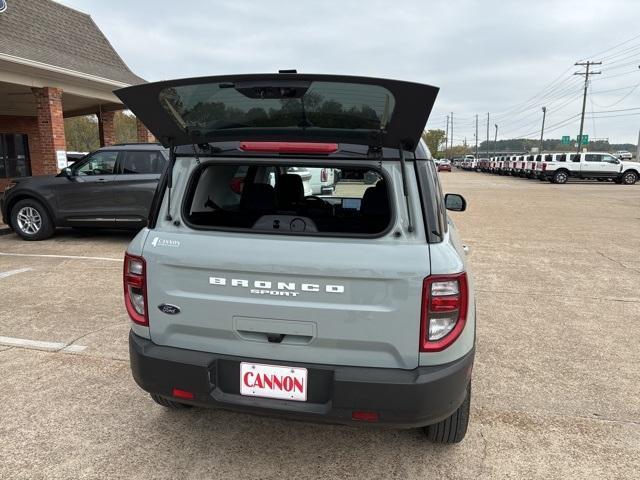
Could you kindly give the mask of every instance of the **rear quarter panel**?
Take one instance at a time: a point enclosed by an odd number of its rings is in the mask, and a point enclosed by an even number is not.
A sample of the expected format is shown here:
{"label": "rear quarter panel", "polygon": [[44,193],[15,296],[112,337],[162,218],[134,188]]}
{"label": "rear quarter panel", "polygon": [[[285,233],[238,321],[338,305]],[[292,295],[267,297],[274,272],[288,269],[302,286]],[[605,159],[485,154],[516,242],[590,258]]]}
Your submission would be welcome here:
{"label": "rear quarter panel", "polygon": [[469,271],[465,252],[456,227],[453,221],[448,217],[448,230],[445,234],[442,242],[430,244],[431,271],[433,275],[458,273],[463,271],[467,271],[468,285],[468,307],[465,327],[461,334],[452,345],[440,352],[426,352],[420,353],[419,364],[423,366],[449,363],[458,359],[471,351],[475,343],[476,317],[474,279]]}

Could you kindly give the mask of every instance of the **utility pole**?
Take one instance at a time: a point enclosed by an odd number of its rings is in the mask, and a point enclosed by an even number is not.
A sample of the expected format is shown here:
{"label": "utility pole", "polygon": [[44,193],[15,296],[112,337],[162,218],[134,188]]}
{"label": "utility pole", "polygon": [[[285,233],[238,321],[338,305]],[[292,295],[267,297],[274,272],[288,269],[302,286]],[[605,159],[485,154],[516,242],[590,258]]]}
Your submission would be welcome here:
{"label": "utility pole", "polygon": [[577,153],[579,154],[581,149],[583,132],[584,124],[584,120],[586,104],[588,85],[589,75],[594,75],[601,74],[601,72],[591,72],[589,68],[593,65],[601,65],[603,62],[594,62],[589,61],[585,62],[576,62],[575,65],[578,66],[585,66],[586,68],[585,72],[575,72],[574,75],[584,75],[585,77],[582,111],[581,114],[580,131],[579,135],[577,139]]}
{"label": "utility pole", "polygon": [[496,156],[497,150],[497,140],[498,128],[498,124],[495,124],[495,129],[494,146],[494,157]]}
{"label": "utility pole", "polygon": [[489,135],[490,135],[489,131],[490,127],[490,115],[491,114],[487,113],[487,138],[486,142],[487,142],[486,150],[487,158],[490,158],[489,149],[490,148],[489,145],[490,139]]}
{"label": "utility pole", "polygon": [[543,115],[541,133],[540,144],[539,153],[542,153],[543,151],[543,143],[544,129],[546,113],[546,108],[544,105],[542,108]]}
{"label": "utility pole", "polygon": [[447,156],[448,156],[449,134],[449,116],[447,113],[446,120],[446,125],[445,144],[445,152],[447,152]]}
{"label": "utility pole", "polygon": [[453,112],[451,112],[451,147],[453,150],[454,132],[454,125]]}
{"label": "utility pole", "polygon": [[475,120],[475,155],[476,161],[478,158],[478,116],[476,113]]}

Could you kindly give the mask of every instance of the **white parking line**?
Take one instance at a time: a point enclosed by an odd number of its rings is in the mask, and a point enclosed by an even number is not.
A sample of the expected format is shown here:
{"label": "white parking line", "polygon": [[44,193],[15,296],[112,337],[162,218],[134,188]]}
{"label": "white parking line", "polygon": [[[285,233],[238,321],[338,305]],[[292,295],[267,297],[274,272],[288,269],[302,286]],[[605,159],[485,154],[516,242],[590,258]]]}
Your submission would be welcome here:
{"label": "white parking line", "polygon": [[3,272],[0,272],[0,279],[8,277],[17,274],[26,272],[32,270],[32,268],[23,268],[19,269],[16,269]]}
{"label": "white parking line", "polygon": [[9,337],[0,336],[0,345],[31,349],[41,350],[53,352],[62,351],[68,353],[78,353],[86,349],[86,346],[69,344],[60,342],[53,342],[41,341]]}
{"label": "white parking line", "polygon": [[97,260],[119,262],[123,262],[123,259],[106,257],[80,256],[65,255],[45,254],[32,254],[10,253],[0,252],[0,256],[30,257],[49,258],[73,259],[84,260]]}

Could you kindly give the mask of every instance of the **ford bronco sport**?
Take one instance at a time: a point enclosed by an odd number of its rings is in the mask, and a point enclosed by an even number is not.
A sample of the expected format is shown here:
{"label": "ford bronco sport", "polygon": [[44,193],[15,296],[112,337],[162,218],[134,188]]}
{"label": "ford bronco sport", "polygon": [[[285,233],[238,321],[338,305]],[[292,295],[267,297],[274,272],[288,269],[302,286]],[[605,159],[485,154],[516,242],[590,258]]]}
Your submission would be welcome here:
{"label": "ford bronco sport", "polygon": [[[158,403],[166,408],[215,407],[342,424],[365,423],[404,428],[423,427],[429,440],[448,444],[464,439],[469,417],[475,337],[475,306],[472,280],[467,272],[464,249],[446,210],[464,211],[467,202],[459,195],[443,196],[434,163],[420,137],[439,89],[421,84],[374,78],[289,73],[244,75],[173,80],[125,88],[115,92],[170,151],[170,162],[158,188],[148,224],[128,246],[124,266],[124,300],[133,325],[128,339],[133,378]],[[333,190],[324,195],[305,195],[301,177],[291,172],[307,168],[329,168],[342,172]]]}

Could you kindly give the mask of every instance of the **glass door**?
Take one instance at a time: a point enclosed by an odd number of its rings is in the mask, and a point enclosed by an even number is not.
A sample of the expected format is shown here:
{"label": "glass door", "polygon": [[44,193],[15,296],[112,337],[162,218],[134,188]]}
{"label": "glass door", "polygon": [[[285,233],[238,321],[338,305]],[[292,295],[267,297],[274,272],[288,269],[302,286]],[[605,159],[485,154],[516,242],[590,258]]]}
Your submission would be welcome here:
{"label": "glass door", "polygon": [[28,148],[27,134],[0,133],[0,178],[7,178],[31,176],[31,169]]}

